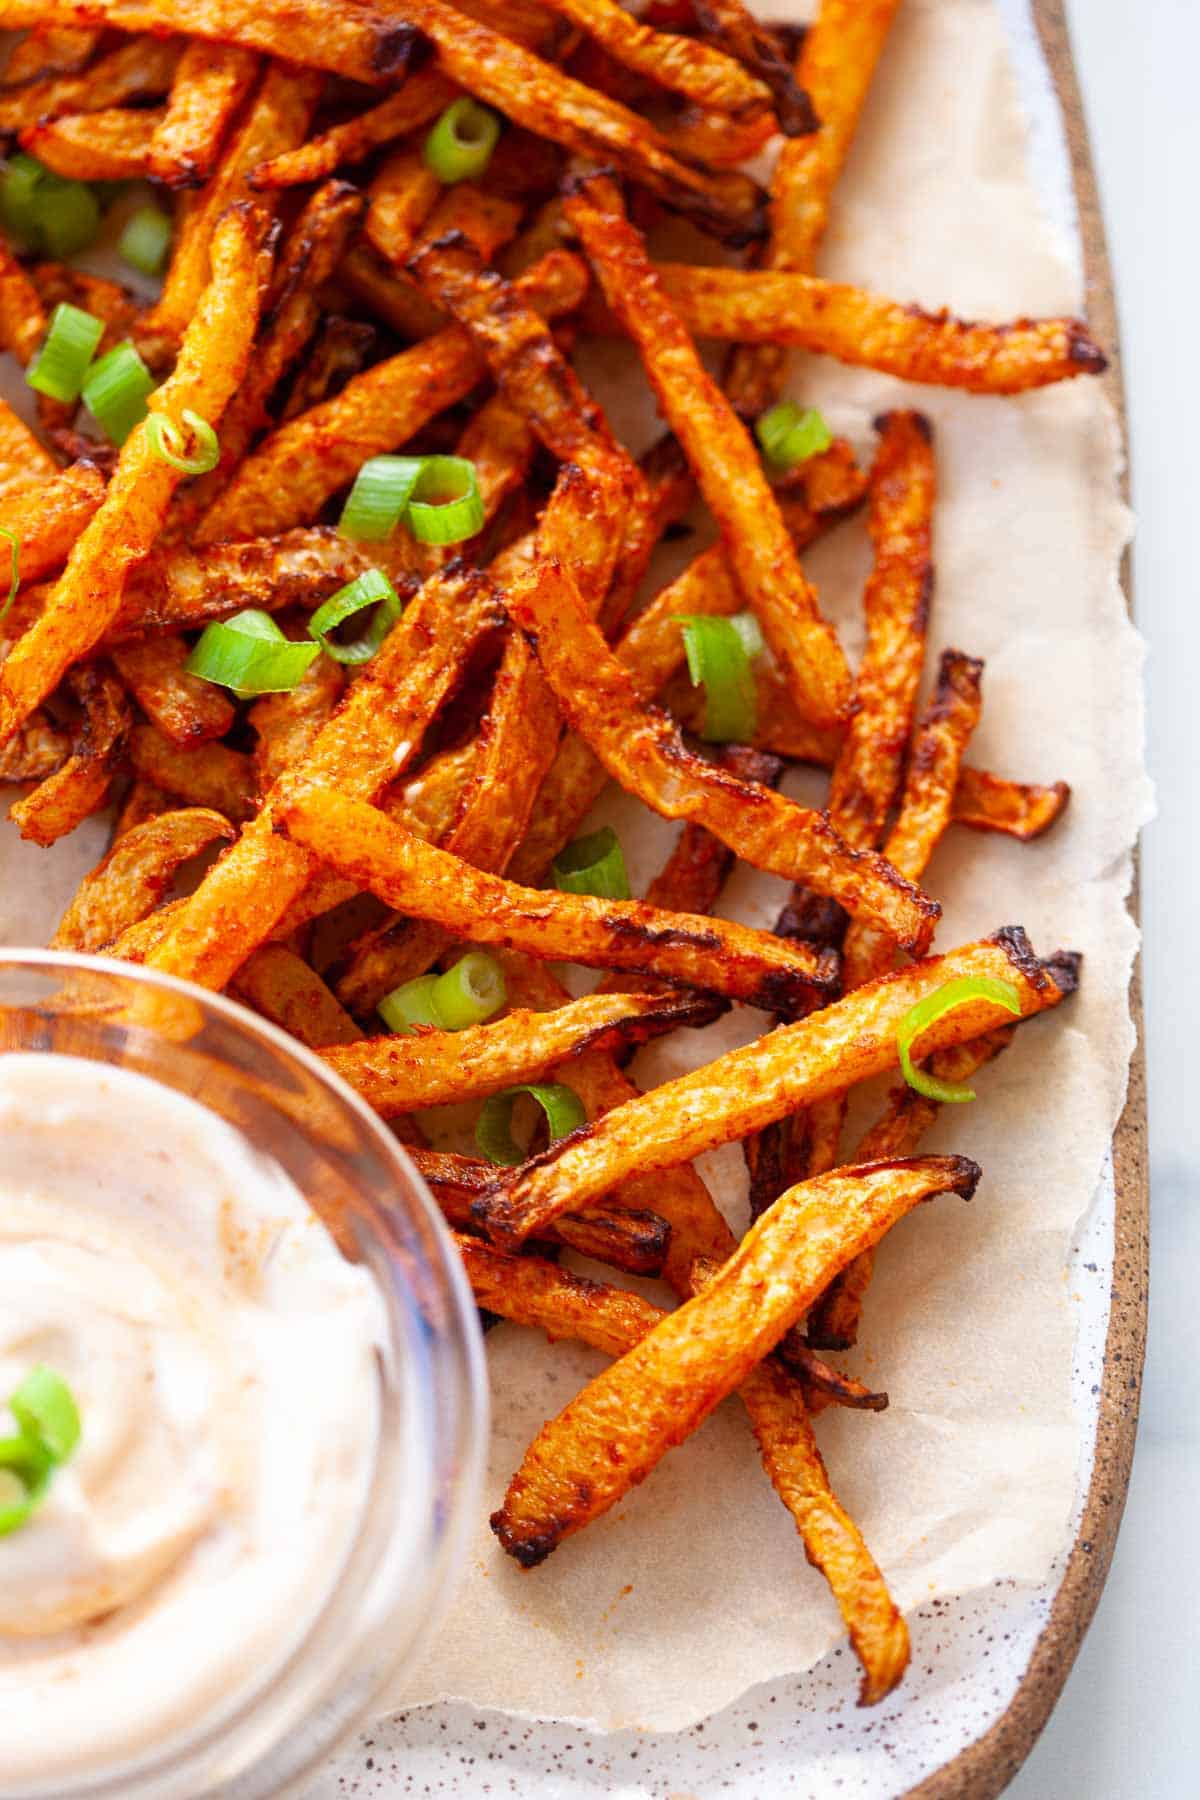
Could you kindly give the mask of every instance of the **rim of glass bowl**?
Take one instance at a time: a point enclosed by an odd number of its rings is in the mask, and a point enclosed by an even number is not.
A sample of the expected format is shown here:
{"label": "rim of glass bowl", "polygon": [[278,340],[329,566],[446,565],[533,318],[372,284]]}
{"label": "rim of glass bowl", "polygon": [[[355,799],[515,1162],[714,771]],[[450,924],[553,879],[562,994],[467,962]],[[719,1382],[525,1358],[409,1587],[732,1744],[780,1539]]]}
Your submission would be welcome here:
{"label": "rim of glass bowl", "polygon": [[[417,1383],[428,1441],[429,1498],[421,1530],[431,1554],[418,1565],[379,1515],[382,1459],[377,1461],[363,1521],[340,1578],[303,1637],[263,1684],[219,1709],[190,1734],[176,1738],[124,1765],[113,1765],[64,1789],[60,1781],[20,1790],[20,1800],[192,1800],[258,1800],[294,1787],[361,1721],[380,1688],[427,1643],[462,1566],[482,1483],[488,1408],[483,1346],[471,1290],[444,1219],[414,1164],[358,1094],[304,1045],[234,1000],[143,966],[70,951],[0,947],[0,975],[22,971],[51,978],[74,971],[98,976],[111,983],[184,997],[287,1065],[296,1065],[345,1110],[395,1184],[397,1205],[365,1193],[360,1223],[376,1251],[371,1270],[385,1299],[393,1356],[401,1343]],[[426,1329],[396,1251],[395,1232],[407,1209],[416,1212],[434,1256],[430,1272],[444,1304],[443,1367],[431,1368]],[[404,1609],[410,1622],[397,1648],[387,1649],[387,1614],[376,1595],[402,1576],[421,1585]],[[384,1379],[385,1397],[399,1376],[392,1365]],[[437,1471],[444,1462],[451,1477],[443,1494]],[[345,1620],[347,1583],[352,1583],[351,1619]],[[15,1795],[0,1776],[0,1796]]]}

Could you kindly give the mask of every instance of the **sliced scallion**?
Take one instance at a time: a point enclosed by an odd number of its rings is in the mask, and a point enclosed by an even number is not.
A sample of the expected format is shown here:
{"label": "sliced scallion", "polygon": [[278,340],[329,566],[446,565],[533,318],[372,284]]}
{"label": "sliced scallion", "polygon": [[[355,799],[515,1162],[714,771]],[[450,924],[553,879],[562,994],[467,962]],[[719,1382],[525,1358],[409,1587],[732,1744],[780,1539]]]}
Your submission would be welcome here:
{"label": "sliced scallion", "polygon": [[512,1130],[515,1105],[522,1095],[529,1095],[536,1101],[545,1118],[551,1144],[586,1123],[586,1112],[582,1102],[574,1090],[563,1084],[523,1084],[489,1098],[481,1110],[476,1126],[475,1141],[483,1156],[491,1163],[503,1166],[516,1166],[525,1160],[528,1151],[516,1142]]}
{"label": "sliced scallion", "polygon": [[100,203],[94,191],[83,182],[65,179],[51,174],[44,179],[37,191],[36,207],[40,246],[54,260],[63,260],[90,246],[98,235],[101,219]]}
{"label": "sliced scallion", "polygon": [[436,1012],[433,996],[439,977],[433,973],[412,979],[391,991],[378,1003],[377,1011],[389,1030],[399,1035],[409,1034],[414,1027],[421,1026],[442,1030],[445,1026]]}
{"label": "sliced scallion", "polygon": [[428,456],[422,460],[420,470],[409,500],[407,522],[412,535],[422,542],[439,545],[461,542],[475,535],[485,522],[485,508],[479,491],[475,467],[468,459],[450,456]]}
{"label": "sliced scallion", "polygon": [[501,121],[498,115],[469,96],[463,96],[446,108],[427,135],[424,147],[424,161],[441,182],[452,184],[481,175],[488,165],[500,135]]}
{"label": "sliced scallion", "polygon": [[[361,664],[371,659],[402,612],[402,603],[387,577],[379,569],[370,569],[335,593],[314,612],[308,623],[308,632],[335,661],[348,665]],[[364,633],[350,641],[338,641],[331,633],[346,620],[369,607],[377,608]]]}
{"label": "sliced scallion", "polygon": [[740,615],[735,618],[708,615],[679,616],[691,682],[705,690],[705,708],[701,734],[707,741],[746,743],[753,738],[756,721],[756,691],[751,657],[763,643],[755,622]]}
{"label": "sliced scallion", "polygon": [[163,271],[170,249],[172,238],[171,220],[157,206],[146,206],[138,210],[129,220],[119,240],[118,251],[123,260],[145,274],[155,277]]}
{"label": "sliced scallion", "polygon": [[[163,414],[152,411],[148,415],[147,428],[152,448],[159,457],[185,475],[194,476],[210,472],[218,463],[220,456],[219,440],[211,424],[193,410],[184,409],[180,415],[182,427]],[[193,446],[191,454],[187,454],[189,435]]]}
{"label": "sliced scallion", "polygon": [[419,976],[390,992],[379,1004],[377,1010],[391,1030],[403,1035],[415,1026],[428,1026],[441,1030],[456,1031],[487,1022],[506,1003],[507,991],[502,970],[494,959],[481,952],[471,951],[443,974]]}
{"label": "sliced scallion", "polygon": [[773,407],[759,417],[755,426],[756,435],[768,461],[775,470],[782,472],[793,469],[811,457],[828,449],[832,442],[832,435],[821,413],[814,408],[802,409],[789,400]]}
{"label": "sliced scallion", "polygon": [[268,614],[251,609],[226,621],[208,624],[184,665],[185,671],[209,682],[231,688],[239,697],[246,698],[272,692],[287,692],[296,687],[320,652],[320,644],[292,642],[286,638]]}
{"label": "sliced scallion", "polygon": [[612,828],[606,826],[569,844],[553,862],[554,885],[561,891],[624,900],[632,896],[621,845]]}
{"label": "sliced scallion", "polygon": [[84,379],[104,330],[103,320],[66,302],[58,304],[51,316],[46,338],[26,374],[28,384],[48,397],[65,402],[78,400]]}
{"label": "sliced scallion", "polygon": [[81,390],[83,401],[110,440],[117,445],[123,444],[130,433],[148,414],[147,400],[156,385],[154,377],[132,343],[127,340],[96,360],[88,369]]}
{"label": "sliced scallion", "polygon": [[402,518],[419,475],[423,459],[382,454],[363,462],[342,510],[338,528],[344,536],[360,541],[381,541],[389,537]]}
{"label": "sliced scallion", "polygon": [[984,976],[962,976],[942,985],[913,1006],[900,1022],[896,1032],[901,1069],[907,1083],[922,1095],[942,1103],[963,1103],[976,1099],[975,1091],[965,1086],[945,1082],[914,1066],[910,1052],[915,1039],[950,1011],[977,1000],[988,1000],[1020,1018],[1021,1012],[1019,993],[1013,983]]}
{"label": "sliced scallion", "polygon": [[81,1438],[81,1422],[75,1398],[62,1376],[42,1364],[29,1373],[7,1403],[19,1427],[18,1435],[0,1439],[0,1537],[26,1524],[47,1492],[55,1470],[72,1455]]}

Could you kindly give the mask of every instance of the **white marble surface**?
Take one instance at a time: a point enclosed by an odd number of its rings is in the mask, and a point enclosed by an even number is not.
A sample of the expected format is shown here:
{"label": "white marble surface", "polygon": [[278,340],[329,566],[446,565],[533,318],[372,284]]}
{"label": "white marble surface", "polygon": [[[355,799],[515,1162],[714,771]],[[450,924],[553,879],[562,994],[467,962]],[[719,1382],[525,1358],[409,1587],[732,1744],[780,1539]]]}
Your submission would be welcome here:
{"label": "white marble surface", "polygon": [[1159,817],[1145,834],[1142,866],[1153,1205],[1151,1329],[1141,1428],[1127,1510],[1106,1592],[1058,1708],[1022,1774],[1008,1792],[1019,1800],[1182,1800],[1200,1787],[1200,1707],[1197,1703],[1197,1558],[1180,1555],[1171,1533],[1191,1531],[1200,1514],[1200,1321],[1192,1277],[1200,1258],[1200,1110],[1189,1087],[1195,1064],[1183,1044],[1200,1002],[1200,966],[1184,935],[1195,927],[1200,861],[1195,821],[1192,671],[1200,633],[1193,533],[1197,510],[1194,440],[1200,385],[1190,347],[1196,333],[1200,261],[1192,188],[1200,157],[1200,116],[1195,91],[1200,25],[1198,0],[1069,0],[1069,14],[1102,190],[1121,309],[1136,511],[1135,577],[1139,622],[1149,641],[1149,754],[1159,793]]}

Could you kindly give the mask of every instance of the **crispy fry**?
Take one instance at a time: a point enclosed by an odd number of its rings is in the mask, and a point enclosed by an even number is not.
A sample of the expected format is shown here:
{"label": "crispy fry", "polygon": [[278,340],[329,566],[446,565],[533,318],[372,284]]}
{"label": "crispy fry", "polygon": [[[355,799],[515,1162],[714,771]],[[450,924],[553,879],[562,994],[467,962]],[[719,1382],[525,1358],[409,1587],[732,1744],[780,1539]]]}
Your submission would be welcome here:
{"label": "crispy fry", "polygon": [[135,775],[128,786],[113,828],[113,843],[129,832],[166,812],[175,810],[171,797],[148,780]]}
{"label": "crispy fry", "polygon": [[572,1338],[590,1344],[613,1357],[620,1357],[667,1316],[662,1309],[630,1291],[587,1279],[536,1256],[510,1256],[481,1240],[456,1231],[455,1239],[478,1305],[516,1323],[544,1330],[551,1340]]}
{"label": "crispy fry", "polygon": [[1069,802],[1071,789],[1067,783],[1060,781],[1048,786],[1031,785],[1008,780],[983,770],[964,765],[960,772],[953,805],[953,820],[979,830],[1002,832],[1023,841],[1030,841],[1046,832],[1061,815]]}
{"label": "crispy fry", "polygon": [[553,9],[583,30],[621,64],[648,77],[660,86],[682,95],[700,106],[736,115],[768,109],[773,96],[769,87],[741,66],[734,56],[699,41],[662,33],[632,17],[613,0],[552,0]]}
{"label": "crispy fry", "polygon": [[1085,374],[1100,374],[1108,364],[1081,319],[1022,319],[1002,324],[976,324],[901,304],[844,284],[791,273],[660,264],[656,270],[663,289],[683,324],[698,337],[798,347],[915,382],[986,394],[1015,394]]}
{"label": "crispy fry", "polygon": [[817,723],[833,723],[843,714],[849,693],[849,673],[835,635],[818,610],[816,595],[802,573],[785,523],[745,428],[703,367],[688,336],[656,278],[640,235],[625,217],[613,184],[606,179],[583,182],[566,201],[567,214],[581,237],[610,303],[636,344],[663,411],[685,450],[707,503],[725,533],[736,578],[759,620],[800,708]]}
{"label": "crispy fry", "polygon": [[253,953],[238,970],[232,984],[238,996],[271,1021],[311,1048],[353,1044],[362,1034],[323,981],[297,954],[280,944],[265,944]]}
{"label": "crispy fry", "polygon": [[193,806],[215,809],[237,824],[253,817],[255,805],[255,786],[251,758],[222,744],[209,741],[194,748],[180,748],[151,725],[136,724],[129,738],[129,758],[138,776]]}
{"label": "crispy fry", "polygon": [[154,134],[164,114],[162,108],[147,110],[113,108],[95,112],[70,114],[24,128],[19,135],[20,146],[60,176],[87,181],[118,181],[139,179],[147,174],[149,152]]}
{"label": "crispy fry", "polygon": [[369,323],[329,313],[323,318],[311,353],[293,380],[280,416],[281,421],[289,420],[332,397],[342,390],[348,380],[362,370],[375,343],[377,332]]}
{"label": "crispy fry", "polygon": [[138,963],[145,962],[154,948],[165,938],[172,921],[184,904],[180,898],[167,903],[141,921],[129,927],[104,950],[109,957]]}
{"label": "crispy fry", "polygon": [[520,888],[425,843],[372,808],[326,789],[304,788],[281,812],[291,836],[362,888],[369,888],[395,910],[420,918],[430,918],[458,935],[486,943],[512,944],[535,956],[577,961],[589,966],[643,969],[673,981],[702,986],[760,1006],[805,1010],[833,983],[834,969],[803,946],[787,945],[753,929],[728,922],[663,912],[640,903]]}
{"label": "crispy fry", "polygon": [[63,766],[71,752],[71,741],[67,733],[58,729],[44,712],[38,709],[26,720],[18,731],[0,751],[0,785],[40,781]]}
{"label": "crispy fry", "polygon": [[753,181],[740,172],[707,174],[673,156],[666,141],[645,118],[578,82],[518,44],[436,0],[409,0],[404,12],[437,46],[439,66],[449,77],[518,124],[575,152],[611,163],[708,230],[734,244],[748,242],[761,232],[759,192]]}
{"label": "crispy fry", "polygon": [[221,814],[205,808],[166,812],[126,831],[96,868],[83,878],[51,941],[52,947],[97,952],[154,911],[160,905],[180,866],[216,842],[233,838],[233,829]]}
{"label": "crispy fry", "polygon": [[[312,519],[326,499],[353,479],[364,459],[402,446],[427,420],[464,397],[478,381],[482,366],[466,332],[453,328],[352,378],[339,396],[279,428],[245,462],[199,526],[200,541],[266,535]],[[587,285],[586,271],[579,259],[562,250],[549,255],[515,286],[529,304],[554,316],[577,306]]]}
{"label": "crispy fry", "polygon": [[[780,131],[787,137],[807,136],[817,131],[821,124],[808,95],[804,92],[781,50],[774,34],[758,22],[740,0],[695,0],[694,15],[705,39],[721,46],[755,76],[772,97]],[[717,107],[729,104],[715,98],[709,103]]]}
{"label": "crispy fry", "polygon": [[156,130],[147,157],[148,178],[174,188],[201,186],[212,174],[225,133],[254,84],[261,66],[253,51],[230,44],[212,44],[194,40],[187,43],[174,74],[166,110]]}
{"label": "crispy fry", "polygon": [[291,782],[336,781],[345,792],[372,798],[401,774],[418,747],[425,730],[473,652],[498,628],[499,617],[491,585],[480,574],[456,572],[433,578],[413,600],[342,703],[320,731],[307,757],[266,799],[254,823],[208,875],[152,956],[153,965],[213,987],[222,987],[254,948],[264,941],[305,886],[314,868],[311,856],[276,830],[277,808]]}
{"label": "crispy fry", "polygon": [[282,63],[270,63],[238,129],[226,145],[212,177],[201,194],[190,196],[183,202],[160,298],[147,316],[147,326],[171,339],[183,334],[209,277],[211,243],[219,220],[231,203],[248,204],[261,222],[272,217],[271,203],[252,194],[246,175],[263,157],[304,140],[320,95],[321,78],[313,72]]}
{"label": "crispy fry", "polygon": [[415,591],[415,578],[404,567],[409,547],[401,541],[386,545],[358,546],[324,526],[286,532],[280,536],[204,546],[198,551],[181,544],[157,547],[130,575],[118,614],[105,641],[119,644],[155,628],[193,628],[249,607],[275,612],[297,607],[309,610],[370,567],[381,567],[402,595]]}
{"label": "crispy fry", "polygon": [[827,1580],[863,1669],[858,1703],[865,1706],[880,1703],[900,1681],[910,1658],[907,1627],[858,1528],[834,1494],[805,1409],[795,1405],[793,1389],[776,1362],[766,1359],[748,1373],[741,1388],[767,1472],[800,1531],[808,1558]]}
{"label": "crispy fry", "polygon": [[379,256],[401,265],[410,253],[418,233],[433,210],[444,188],[418,149],[403,147],[393,152],[380,167],[367,190],[369,203],[364,223],[364,234]]}
{"label": "crispy fry", "polygon": [[596,1378],[535,1438],[490,1523],[505,1550],[527,1569],[542,1561],[569,1535],[606,1511],[651,1471],[667,1450],[682,1441],[748,1376],[831,1277],[862,1248],[874,1243],[914,1205],[947,1190],[970,1198],[980,1175],[977,1165],[960,1156],[858,1166],[791,1189],[751,1230],[701,1293],[661,1320],[634,1348]]}
{"label": "crispy fry", "polygon": [[939,909],[874,855],[848,850],[824,818],[751,783],[744,783],[688,752],[665,715],[641,707],[632,679],[583,616],[577,595],[564,570],[546,565],[507,594],[511,615],[533,637],[538,656],[568,722],[582,735],[615,779],[665,817],[691,819],[702,824],[757,867],[806,883],[838,899],[852,914],[874,917],[908,947],[925,948]]}
{"label": "crispy fry", "polygon": [[[859,989],[806,1020],[785,1027],[618,1108],[593,1125],[530,1160],[512,1182],[502,1183],[479,1204],[479,1215],[496,1242],[517,1243],[569,1205],[581,1206],[631,1173],[673,1167],[719,1145],[742,1138],[827,1093],[838,1092],[897,1065],[896,1028],[915,1002],[950,979],[970,973],[1008,979],[1016,988],[1024,1017],[1057,1004],[1077,984],[1078,958],[1036,959],[1021,928],[1008,926],[994,936],[927,960]],[[944,1015],[928,1032],[929,1052],[970,1040],[1008,1017],[991,1002],[977,1001]]]}
{"label": "crispy fry", "polygon": [[326,1062],[384,1118],[498,1092],[519,1082],[534,1081],[563,1060],[588,1050],[640,1043],[683,1025],[699,1026],[711,1022],[719,1008],[706,996],[677,994],[592,996],[570,1002],[553,1013],[513,1011],[497,1021],[452,1032],[426,1031],[404,1037],[384,1036],[323,1050]]}
{"label": "crispy fry", "polygon": [[[181,476],[157,455],[144,423],[129,435],[103,503],[76,542],[46,612],[18,643],[0,671],[0,743],[58,683],[65,670],[97,644],[118,612],[127,571],[150,550]],[[259,281],[258,242],[244,213],[235,209],[226,216],[213,239],[213,277],[183,340],[175,370],[157,394],[160,411],[176,417],[187,407],[216,424],[245,369],[257,315]]]}
{"label": "crispy fry", "polygon": [[0,234],[0,348],[14,353],[22,365],[27,365],[40,346],[47,330],[47,316],[36,288],[27,272],[17,259],[5,238]]}
{"label": "crispy fry", "polygon": [[66,685],[82,710],[81,722],[73,735],[71,753],[62,766],[44,778],[40,785],[13,805],[10,815],[24,837],[47,847],[66,835],[104,804],[131,721],[122,687],[103,665],[73,670]]}
{"label": "crispy fry", "polygon": [[276,156],[258,165],[249,176],[252,187],[262,190],[309,183],[326,178],[340,168],[363,162],[377,149],[430,123],[452,102],[458,91],[433,65],[410,76],[401,87],[376,106],[359,113],[294,150]]}
{"label": "crispy fry", "polygon": [[60,28],[34,25],[26,38],[12,46],[3,74],[3,87],[14,86],[58,74],[71,73],[84,66],[96,52],[102,35],[101,31],[68,27]]}
{"label": "crispy fry", "polygon": [[350,246],[337,270],[338,283],[349,290],[355,301],[367,309],[395,335],[406,342],[415,343],[444,330],[449,322],[447,315],[429,301],[410,277],[386,263],[363,241]]}
{"label": "crispy fry", "polygon": [[185,672],[184,665],[191,649],[185,639],[175,635],[164,635],[112,648],[112,659],[124,685],[152,723],[175,744],[188,748],[225,736],[235,722],[235,707],[223,689]]}
{"label": "crispy fry", "polygon": [[[481,870],[503,871],[524,834],[540,783],[554,752],[559,730],[558,708],[522,636],[510,632],[495,682],[490,707],[480,732],[480,752],[453,828],[444,838],[446,851]],[[410,920],[397,932],[389,928],[358,947],[336,989],[350,1010],[362,1014],[372,1011],[384,993],[428,969],[451,940],[451,933],[437,922]]]}
{"label": "crispy fry", "polygon": [[254,702],[247,718],[255,733],[254,761],[259,794],[264,795],[288,767],[305,757],[339,700],[346,682],[342,668],[332,659],[323,655],[315,660],[296,687],[289,691],[265,695]]}
{"label": "crispy fry", "polygon": [[[655,1214],[608,1205],[592,1208],[581,1214],[567,1214],[557,1221],[550,1242],[562,1244],[584,1255],[634,1274],[652,1276],[661,1273],[670,1236],[670,1226]],[[449,1222],[457,1227],[470,1227],[470,1206],[475,1195],[492,1180],[493,1165],[467,1157],[416,1149],[409,1153]]]}
{"label": "crispy fry", "polygon": [[348,183],[330,182],[311,196],[294,225],[281,254],[263,309],[263,321],[245,377],[227,407],[220,435],[220,457],[215,468],[196,482],[187,495],[189,517],[202,511],[221,490],[255,438],[270,424],[269,401],[277,386],[300,355],[317,327],[320,311],[316,291],[332,273],[363,210],[362,196]]}
{"label": "crispy fry", "polygon": [[29,428],[7,404],[0,400],[0,501],[23,499],[32,487],[58,474],[58,464]]}
{"label": "crispy fry", "polygon": [[161,96],[169,89],[182,48],[178,39],[132,38],[92,64],[86,71],[28,84],[0,96],[0,132],[10,132],[67,114],[84,114],[122,105],[130,100]]}
{"label": "crispy fry", "polygon": [[291,0],[5,0],[5,26],[15,29],[24,26],[101,25],[128,32],[175,33],[246,46],[373,86],[390,82],[406,64],[414,35],[412,26],[364,4],[348,8],[338,0],[307,0],[301,17]]}
{"label": "crispy fry", "polygon": [[[763,251],[764,266],[811,274],[826,225],[832,191],[846,158],[898,0],[821,0],[815,22],[804,34],[796,64],[797,83],[809,96],[821,125],[817,132],[785,143],[776,161],[770,188],[770,234]],[[730,360],[726,384],[732,402],[744,416],[753,417],[765,409],[781,390],[790,354],[783,346],[761,344],[736,348]]]}

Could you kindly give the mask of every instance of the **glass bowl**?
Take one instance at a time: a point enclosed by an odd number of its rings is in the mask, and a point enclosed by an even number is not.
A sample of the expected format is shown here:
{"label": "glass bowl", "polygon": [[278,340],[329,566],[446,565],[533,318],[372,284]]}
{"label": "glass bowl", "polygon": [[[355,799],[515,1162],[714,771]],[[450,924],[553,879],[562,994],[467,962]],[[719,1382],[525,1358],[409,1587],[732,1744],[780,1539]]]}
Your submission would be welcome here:
{"label": "glass bowl", "polygon": [[61,1771],[43,1783],[7,1786],[0,1741],[0,1797],[17,1800],[258,1800],[297,1784],[361,1718],[383,1686],[414,1665],[460,1570],[479,1494],[486,1427],[486,1391],[478,1317],[453,1242],[427,1189],[401,1148],[352,1090],[303,1047],[235,1002],[136,966],[71,953],[0,949],[0,1053],[60,1053],[134,1070],[199,1103],[236,1127],[259,1153],[273,1160],[328,1223],[343,1255],[369,1268],[384,1304],[388,1331],[380,1360],[380,1433],[365,1514],[342,1571],[309,1631],[246,1691],[236,1692],[163,1745],[125,1762],[102,1761],[64,1785]]}

